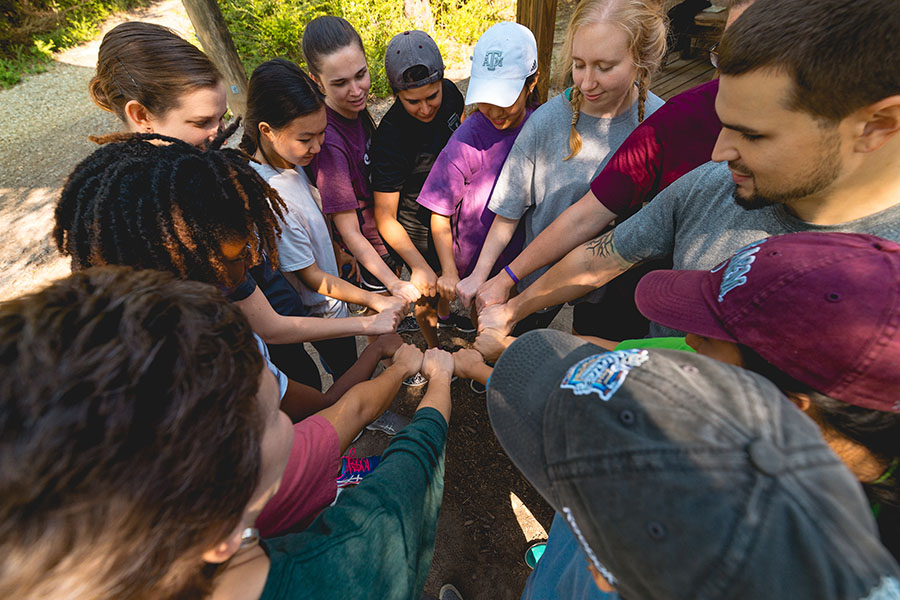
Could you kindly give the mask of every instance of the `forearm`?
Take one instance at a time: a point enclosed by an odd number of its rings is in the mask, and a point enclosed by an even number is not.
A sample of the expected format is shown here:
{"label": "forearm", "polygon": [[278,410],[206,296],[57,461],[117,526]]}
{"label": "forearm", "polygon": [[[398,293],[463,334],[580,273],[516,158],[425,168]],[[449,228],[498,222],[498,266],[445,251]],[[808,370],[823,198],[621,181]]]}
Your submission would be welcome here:
{"label": "forearm", "polygon": [[[397,252],[410,268],[429,268],[424,258],[413,243],[404,227],[393,214],[386,214],[376,208],[376,222],[379,233],[388,245]],[[379,192],[375,192],[377,206]]]}
{"label": "forearm", "polygon": [[547,265],[558,261],[568,253],[599,234],[616,216],[598,201],[590,190],[585,196],[567,209],[534,239],[509,265],[511,269],[520,279]]}
{"label": "forearm", "polygon": [[433,376],[429,381],[427,390],[417,409],[418,410],[429,407],[437,410],[449,424],[450,418],[451,408],[450,387],[451,373],[447,372]]}
{"label": "forearm", "polygon": [[256,288],[250,296],[234,303],[246,316],[252,328],[266,343],[281,344],[296,343],[356,335],[368,335],[375,324],[374,317],[356,317],[332,319],[328,318],[289,316],[280,315],[272,308],[260,289]]}
{"label": "forearm", "polygon": [[360,427],[372,421],[384,412],[390,405],[396,395],[405,376],[405,370],[399,365],[391,365],[374,378],[361,381],[351,386],[345,391],[335,407],[343,406],[342,410],[349,410],[359,414]]}
{"label": "forearm", "polygon": [[323,295],[350,303],[370,307],[375,303],[376,295],[366,291],[348,282],[322,270],[312,265],[300,271],[285,273],[286,277],[296,289],[298,285],[303,285]]}
{"label": "forearm", "polygon": [[485,386],[493,371],[493,367],[483,363],[480,365],[476,365],[470,374],[470,378]]}
{"label": "forearm", "polygon": [[330,397],[328,393],[323,393],[316,388],[288,379],[288,385],[280,405],[281,409],[290,417],[292,422],[296,423],[334,404],[337,397]]}
{"label": "forearm", "polygon": [[603,285],[634,265],[623,259],[614,248],[613,232],[611,231],[574,249],[523,292],[509,301],[514,320],[518,321],[536,311],[576,299]]}
{"label": "forearm", "polygon": [[325,394],[326,398],[331,400],[331,404],[341,397],[351,388],[359,383],[369,379],[380,361],[383,358],[381,350],[375,343],[367,345],[351,368],[344,373],[345,374],[335,381]]}
{"label": "forearm", "polygon": [[[398,282],[397,277],[384,262],[381,257],[368,240],[359,229],[355,213],[348,215],[341,214],[335,215],[335,224],[344,243],[356,259],[383,284],[388,288]],[[348,217],[352,217],[353,220],[351,224]]]}
{"label": "forearm", "polygon": [[519,223],[519,219],[511,219],[496,215],[482,248],[472,274],[483,282],[490,276],[491,269],[512,238]]}
{"label": "forearm", "polygon": [[433,212],[431,219],[432,236],[443,274],[450,274],[458,276],[458,273],[453,253],[452,240],[452,234],[450,224],[450,218]]}

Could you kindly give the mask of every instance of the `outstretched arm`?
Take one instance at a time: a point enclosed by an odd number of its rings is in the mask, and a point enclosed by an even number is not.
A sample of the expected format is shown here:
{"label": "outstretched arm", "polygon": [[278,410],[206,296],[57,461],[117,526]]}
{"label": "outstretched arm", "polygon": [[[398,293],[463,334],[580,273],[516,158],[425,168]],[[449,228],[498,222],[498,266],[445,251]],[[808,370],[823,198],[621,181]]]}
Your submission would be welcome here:
{"label": "outstretched arm", "polygon": [[[616,216],[597,200],[593,192],[589,191],[585,196],[568,208],[534,239],[508,266],[520,280],[540,268],[559,260],[568,253],[600,233]],[[488,306],[505,302],[510,296],[515,284],[505,272],[501,272],[479,287],[476,297],[476,305],[479,311]]]}
{"label": "outstretched arm", "polygon": [[453,253],[450,217],[436,213],[432,213],[431,222],[431,229],[436,251],[441,265],[442,273],[437,282],[437,291],[440,296],[449,301],[456,299],[456,287],[459,281],[459,277]]}
{"label": "outstretched arm", "polygon": [[375,217],[378,230],[382,237],[403,259],[410,268],[411,272],[410,282],[416,287],[423,296],[435,296],[437,276],[411,240],[407,232],[397,218],[400,192],[382,192],[374,191]]}
{"label": "outstretched arm", "polygon": [[385,296],[366,291],[344,280],[322,270],[316,263],[297,271],[284,273],[286,279],[298,290],[303,286],[324,295],[350,303],[368,307],[379,312],[391,310],[402,311],[401,319],[409,309],[408,302],[402,298]]}
{"label": "outstretched arm", "polygon": [[514,324],[535,311],[576,299],[603,285],[630,268],[634,264],[627,261],[615,250],[612,230],[573,250],[522,293],[511,299],[508,303],[489,306],[479,315],[479,329],[494,328],[506,336],[510,333]]}
{"label": "outstretched arm", "polygon": [[367,317],[331,318],[289,316],[280,315],[271,306],[261,290],[257,287],[247,298],[235,302],[247,318],[253,330],[267,343],[282,344],[312,341],[357,335],[376,335],[393,332],[402,316],[397,312],[386,311],[377,315]]}
{"label": "outstretched arm", "polygon": [[[487,280],[493,266],[514,235],[520,219],[512,219],[496,215],[483,245],[476,264],[471,274],[457,284],[457,291],[464,306],[469,307],[476,293]],[[512,282],[508,275],[501,273],[505,277]]]}

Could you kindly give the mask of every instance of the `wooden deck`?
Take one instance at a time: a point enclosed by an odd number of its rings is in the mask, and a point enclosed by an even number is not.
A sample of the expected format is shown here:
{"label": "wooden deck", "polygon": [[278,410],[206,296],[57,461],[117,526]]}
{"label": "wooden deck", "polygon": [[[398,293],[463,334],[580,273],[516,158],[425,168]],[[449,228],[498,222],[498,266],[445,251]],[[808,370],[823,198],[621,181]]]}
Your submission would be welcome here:
{"label": "wooden deck", "polygon": [[676,54],[670,55],[667,63],[654,79],[651,84],[651,91],[664,100],[696,86],[711,80],[716,73],[710,62],[708,52],[696,49],[694,58],[682,59]]}

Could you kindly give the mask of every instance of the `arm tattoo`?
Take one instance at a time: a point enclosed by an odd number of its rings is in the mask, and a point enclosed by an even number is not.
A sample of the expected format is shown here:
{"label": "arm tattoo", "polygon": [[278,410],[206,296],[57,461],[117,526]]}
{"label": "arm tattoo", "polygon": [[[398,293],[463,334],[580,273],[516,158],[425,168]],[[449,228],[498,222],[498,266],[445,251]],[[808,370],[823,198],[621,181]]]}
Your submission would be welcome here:
{"label": "arm tattoo", "polygon": [[618,255],[614,246],[613,237],[613,232],[610,231],[592,240],[591,240],[585,244],[586,251],[591,253],[595,257],[606,257]]}

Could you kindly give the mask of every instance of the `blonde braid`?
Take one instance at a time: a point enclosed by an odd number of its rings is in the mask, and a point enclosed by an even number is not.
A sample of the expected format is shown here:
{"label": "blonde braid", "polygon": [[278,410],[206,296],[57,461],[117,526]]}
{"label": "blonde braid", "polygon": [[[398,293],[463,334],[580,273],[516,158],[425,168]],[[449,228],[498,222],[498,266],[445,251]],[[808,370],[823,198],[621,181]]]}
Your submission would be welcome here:
{"label": "blonde braid", "polygon": [[650,74],[643,69],[640,69],[637,80],[638,90],[638,123],[643,122],[645,115],[645,104],[649,92],[650,78]]}
{"label": "blonde braid", "polygon": [[577,155],[582,150],[582,139],[576,128],[577,123],[580,115],[580,105],[583,97],[581,91],[576,85],[571,88],[571,99],[570,101],[573,113],[569,138],[569,142],[570,154],[563,160],[567,161]]}

